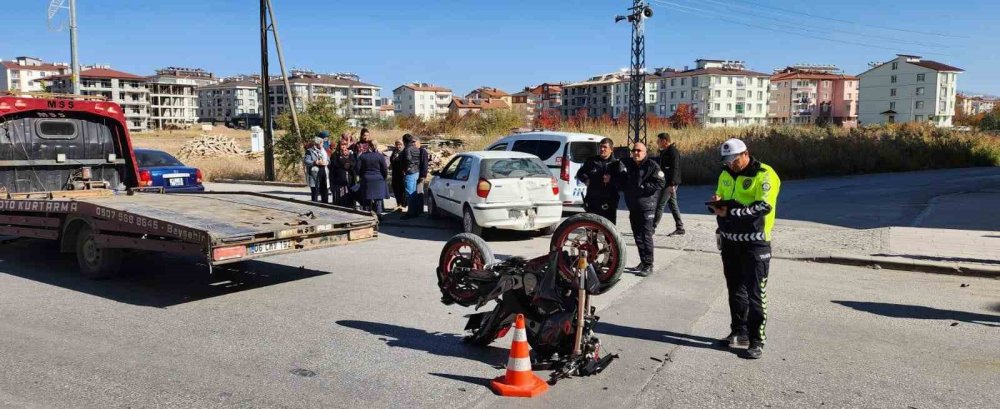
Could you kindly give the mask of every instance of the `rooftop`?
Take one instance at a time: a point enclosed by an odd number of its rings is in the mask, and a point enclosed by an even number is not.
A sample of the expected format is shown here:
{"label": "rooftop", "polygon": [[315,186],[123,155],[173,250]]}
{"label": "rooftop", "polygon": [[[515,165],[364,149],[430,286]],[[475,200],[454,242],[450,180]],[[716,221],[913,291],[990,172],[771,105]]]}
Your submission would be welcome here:
{"label": "rooftop", "polygon": [[[80,76],[82,78],[97,78],[101,79],[105,78],[144,81],[148,78],[133,74],[106,68],[94,68],[81,71]],[[67,74],[65,75],[59,75],[42,78],[45,80],[50,80],[68,78],[71,76]]]}
{"label": "rooftop", "polygon": [[427,83],[421,83],[415,82],[401,85],[401,86],[396,88],[396,90],[403,88],[409,88],[415,91],[440,92],[453,92],[450,89],[443,87]]}

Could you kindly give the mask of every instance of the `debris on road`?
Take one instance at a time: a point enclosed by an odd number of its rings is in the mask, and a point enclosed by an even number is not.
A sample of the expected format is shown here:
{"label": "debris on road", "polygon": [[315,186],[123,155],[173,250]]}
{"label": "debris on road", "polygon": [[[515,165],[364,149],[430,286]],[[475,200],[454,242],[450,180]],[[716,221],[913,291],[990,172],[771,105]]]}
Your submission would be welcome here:
{"label": "debris on road", "polygon": [[963,283],[959,286],[962,288],[970,287],[969,286],[969,284]]}

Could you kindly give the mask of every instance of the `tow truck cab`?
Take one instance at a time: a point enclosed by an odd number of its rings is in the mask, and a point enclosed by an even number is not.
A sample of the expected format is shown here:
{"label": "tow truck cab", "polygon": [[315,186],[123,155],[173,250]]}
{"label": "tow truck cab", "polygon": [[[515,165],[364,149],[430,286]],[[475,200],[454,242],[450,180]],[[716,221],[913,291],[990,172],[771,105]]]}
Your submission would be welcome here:
{"label": "tow truck cab", "polygon": [[[11,97],[0,97],[0,184],[11,194],[82,189],[81,181],[106,182],[111,189],[123,190],[137,186],[137,168],[130,138],[121,107],[112,102],[63,99],[50,99]],[[89,169],[89,175],[81,175],[85,168]]]}

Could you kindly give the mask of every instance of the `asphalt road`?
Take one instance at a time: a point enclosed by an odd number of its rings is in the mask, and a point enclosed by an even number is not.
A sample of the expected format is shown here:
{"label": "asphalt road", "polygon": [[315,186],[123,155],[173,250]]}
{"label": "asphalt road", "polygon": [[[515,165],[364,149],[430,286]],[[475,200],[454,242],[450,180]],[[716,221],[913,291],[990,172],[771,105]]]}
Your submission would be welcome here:
{"label": "asphalt road", "polygon": [[[607,349],[622,356],[606,372],[594,377],[562,381],[542,397],[529,401],[498,398],[484,385],[503,370],[509,338],[482,350],[459,342],[468,309],[440,304],[433,272],[442,243],[455,232],[446,222],[435,229],[384,225],[377,241],[255,261],[216,277],[190,259],[149,255],[131,258],[126,276],[98,283],[78,277],[73,261],[59,256],[55,248],[30,239],[0,245],[0,407],[485,407],[506,406],[569,407],[990,407],[1000,400],[1000,280],[937,275],[776,260],[769,283],[769,342],[763,360],[749,361],[709,344],[727,331],[727,310],[717,255],[657,249],[658,272],[646,279],[628,275],[611,293],[595,298],[603,320],[598,328]],[[489,242],[496,254],[534,256],[544,253],[548,237],[502,233]],[[995,181],[1000,171],[966,170],[961,179]],[[927,210],[926,206],[892,218],[915,220]],[[856,192],[851,181],[830,180],[829,185]],[[889,218],[865,213],[856,218],[886,222]],[[922,221],[939,220],[932,210]],[[629,246],[630,265],[635,263],[634,247]],[[861,203],[870,212],[881,207]],[[844,200],[860,199],[845,192]]]}

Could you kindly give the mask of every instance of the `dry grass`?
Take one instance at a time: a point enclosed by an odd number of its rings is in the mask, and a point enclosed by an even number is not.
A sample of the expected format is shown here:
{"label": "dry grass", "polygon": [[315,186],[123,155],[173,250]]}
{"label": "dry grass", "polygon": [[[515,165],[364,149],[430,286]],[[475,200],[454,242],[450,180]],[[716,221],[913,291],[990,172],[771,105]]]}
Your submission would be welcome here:
{"label": "dry grass", "polygon": [[[249,150],[250,146],[250,132],[246,130],[238,130],[216,125],[213,130],[204,132],[198,129],[167,131],[153,131],[132,134],[134,148],[144,148],[162,150],[176,156],[184,144],[194,138],[205,135],[221,135],[233,138],[239,147]],[[214,181],[222,179],[238,179],[263,180],[264,172],[264,163],[262,158],[248,158],[239,156],[229,157],[210,157],[190,158],[182,161],[187,165],[201,169],[207,181]]]}

